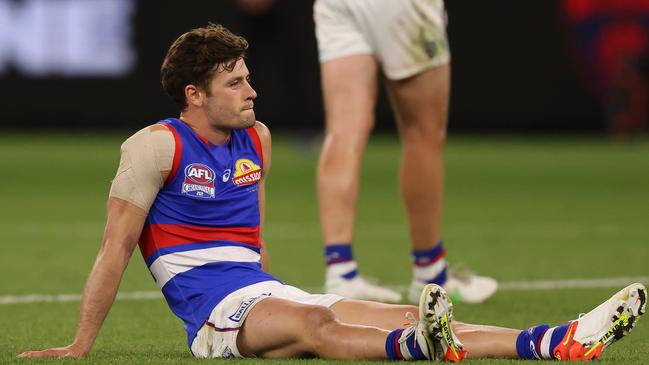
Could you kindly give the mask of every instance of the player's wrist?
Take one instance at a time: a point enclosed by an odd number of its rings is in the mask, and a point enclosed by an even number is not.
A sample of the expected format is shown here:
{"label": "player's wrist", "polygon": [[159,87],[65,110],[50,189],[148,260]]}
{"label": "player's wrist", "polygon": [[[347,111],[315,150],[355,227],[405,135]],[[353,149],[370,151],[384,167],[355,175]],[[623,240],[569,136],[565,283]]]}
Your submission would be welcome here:
{"label": "player's wrist", "polygon": [[92,347],[92,343],[89,343],[81,341],[75,340],[75,341],[66,347],[76,356],[82,357],[86,357],[90,352]]}

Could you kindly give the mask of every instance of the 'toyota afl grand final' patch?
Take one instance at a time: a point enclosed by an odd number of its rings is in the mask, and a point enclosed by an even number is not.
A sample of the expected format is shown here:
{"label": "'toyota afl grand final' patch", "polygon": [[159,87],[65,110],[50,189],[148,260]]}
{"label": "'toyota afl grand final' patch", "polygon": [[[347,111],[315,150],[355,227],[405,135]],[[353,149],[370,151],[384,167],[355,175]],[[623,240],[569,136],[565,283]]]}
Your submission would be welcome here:
{"label": "'toyota afl grand final' patch", "polygon": [[185,172],[185,178],[182,187],[181,193],[190,196],[206,199],[215,198],[215,173],[209,166],[198,163],[191,163],[185,167],[184,174]]}

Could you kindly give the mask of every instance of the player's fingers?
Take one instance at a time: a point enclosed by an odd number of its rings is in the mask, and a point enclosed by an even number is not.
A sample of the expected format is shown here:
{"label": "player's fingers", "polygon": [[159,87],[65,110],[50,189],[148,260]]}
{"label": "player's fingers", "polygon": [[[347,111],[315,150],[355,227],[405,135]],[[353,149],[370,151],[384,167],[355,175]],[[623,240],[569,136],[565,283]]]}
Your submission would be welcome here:
{"label": "player's fingers", "polygon": [[45,349],[47,350],[35,351],[27,351],[22,353],[17,356],[23,358],[28,358],[51,357],[61,357],[74,356],[69,350],[65,349]]}
{"label": "player's fingers", "polygon": [[37,353],[41,352],[39,351],[25,351],[18,355],[17,356],[17,357],[22,358],[36,357],[38,356]]}
{"label": "player's fingers", "polygon": [[17,356],[17,357],[22,358],[36,357],[40,357],[40,353],[43,351],[25,351]]}

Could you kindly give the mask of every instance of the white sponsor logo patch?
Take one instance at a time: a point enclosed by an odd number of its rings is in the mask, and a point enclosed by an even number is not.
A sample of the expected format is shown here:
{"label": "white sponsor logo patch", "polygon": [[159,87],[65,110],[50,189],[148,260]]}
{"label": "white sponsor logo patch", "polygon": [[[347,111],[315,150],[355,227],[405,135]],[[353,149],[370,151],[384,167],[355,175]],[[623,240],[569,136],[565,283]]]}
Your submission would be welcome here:
{"label": "white sponsor logo patch", "polygon": [[227,318],[235,322],[240,322],[250,307],[262,297],[267,297],[271,296],[271,293],[263,293],[258,296],[250,298],[240,304],[240,305],[234,313]]}
{"label": "white sponsor logo patch", "polygon": [[188,165],[187,165],[184,171],[185,175],[184,181],[182,185],[181,193],[186,195],[206,199],[215,198],[215,183],[214,185],[215,173],[209,166],[198,163],[193,163]]}

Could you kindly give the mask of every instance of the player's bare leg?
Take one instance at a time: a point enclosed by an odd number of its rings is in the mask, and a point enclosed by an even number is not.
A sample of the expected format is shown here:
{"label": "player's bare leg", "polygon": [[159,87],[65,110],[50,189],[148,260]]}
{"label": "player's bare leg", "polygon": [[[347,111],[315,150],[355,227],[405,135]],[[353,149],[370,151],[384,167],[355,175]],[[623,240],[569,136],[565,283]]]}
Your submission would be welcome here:
{"label": "player's bare leg", "polygon": [[377,90],[377,63],[372,55],[354,55],[324,62],[321,66],[322,84],[326,116],[326,130],[318,168],[318,193],[320,208],[320,219],[325,243],[351,242],[353,238],[357,198],[358,194],[361,162],[368,138],[374,125],[374,108]]}
{"label": "player's bare leg", "polygon": [[405,205],[410,227],[410,234],[413,249],[422,250],[434,247],[441,239],[441,231],[444,167],[443,151],[446,140],[446,128],[449,98],[450,68],[447,64],[427,71],[405,80],[388,80],[386,84],[395,114],[402,144],[402,157],[400,167],[400,189]]}
{"label": "player's bare leg", "polygon": [[314,356],[331,359],[387,359],[385,344],[389,331],[373,327],[354,325],[342,323],[331,309],[322,306],[306,305],[276,298],[268,298],[257,304],[250,312],[237,338],[237,345],[241,354],[246,357],[287,358]]}
{"label": "player's bare leg", "polygon": [[408,324],[407,313],[411,313],[416,316],[418,312],[418,307],[411,305],[388,304],[369,301],[345,299],[334,304],[331,308],[342,322],[352,324],[371,326],[389,330],[406,326]]}
{"label": "player's bare leg", "polygon": [[322,231],[326,249],[328,269],[326,287],[327,292],[339,294],[347,297],[388,302],[400,301],[400,294],[365,282],[357,273],[357,268],[350,249],[353,241],[356,210],[359,186],[361,163],[367,141],[374,125],[374,109],[377,91],[377,63],[372,55],[353,55],[327,61],[321,64],[322,84],[326,114],[326,131],[317,172],[317,188]]}
{"label": "player's bare leg", "polygon": [[496,282],[488,278],[477,277],[466,291],[458,292],[453,287],[456,281],[447,278],[441,232],[444,176],[444,149],[446,138],[450,85],[450,66],[446,64],[425,71],[412,77],[402,80],[387,80],[386,85],[395,114],[402,144],[402,156],[400,168],[400,188],[409,222],[412,250],[415,257],[414,279],[408,298],[412,302],[417,300],[421,289],[428,281],[446,286],[452,296],[459,297],[468,302],[482,302],[496,290]]}
{"label": "player's bare leg", "polygon": [[[432,283],[423,289],[418,307],[398,306],[392,307],[375,303],[356,301],[347,306],[347,315],[356,310],[369,309],[379,317],[380,313],[396,318],[407,309],[412,309],[421,320],[417,321],[413,315],[409,315],[411,323],[397,328],[383,329],[372,325],[374,321],[370,316],[364,318],[368,325],[353,323],[346,323],[340,320],[335,309],[318,306],[301,304],[282,299],[270,297],[261,301],[252,308],[237,337],[238,352],[245,357],[284,358],[317,356],[322,358],[333,359],[449,360],[460,362],[466,354],[450,326],[452,322],[452,305],[443,289]],[[338,305],[338,310],[344,312],[345,305]]]}
{"label": "player's bare leg", "polygon": [[468,358],[509,358],[513,359],[518,358],[516,347],[516,341],[521,331],[520,330],[501,327],[464,323],[455,321],[452,327],[455,334],[460,340],[464,344],[464,348],[468,351]]}

